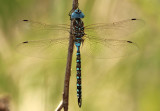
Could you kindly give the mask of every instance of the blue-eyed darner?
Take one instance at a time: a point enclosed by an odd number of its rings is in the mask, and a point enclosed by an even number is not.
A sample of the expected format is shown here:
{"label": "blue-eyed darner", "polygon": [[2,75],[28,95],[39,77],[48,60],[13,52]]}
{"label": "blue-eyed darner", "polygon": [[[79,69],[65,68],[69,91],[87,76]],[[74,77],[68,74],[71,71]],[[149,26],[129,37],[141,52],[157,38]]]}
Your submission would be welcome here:
{"label": "blue-eyed darner", "polygon": [[[63,25],[65,24],[57,25],[48,25],[38,22],[31,21],[27,20],[22,20],[25,22],[29,23],[34,26],[39,27],[42,29],[48,29],[65,32],[70,33],[73,35],[73,39],[77,50],[76,57],[77,67],[76,65],[77,75],[77,90],[78,104],[80,108],[82,104],[81,78],[81,56],[80,50],[83,54],[99,58],[113,58],[126,55],[127,54],[129,54],[130,50],[132,53],[132,50],[137,49],[137,45],[134,42],[126,40],[120,40],[121,38],[122,37],[127,35],[135,31],[140,28],[144,24],[143,20],[138,19],[134,18],[121,21],[108,24],[93,24],[86,26],[84,26],[84,24],[81,18],[84,18],[84,14],[78,9],[71,14],[71,19],[73,20],[72,24],[73,28],[73,33],[70,32],[70,28],[69,25]],[[46,52],[48,53],[43,53],[49,55],[49,53],[53,52],[53,56],[54,54],[55,56],[58,50],[62,49],[62,52],[67,52],[68,45],[67,44],[69,40],[69,36],[64,38],[50,39],[35,41],[27,41],[23,42],[18,45],[18,50],[20,50],[25,53],[29,55],[32,53],[32,54],[37,53],[42,54],[40,53]],[[59,55],[57,55],[57,59],[58,58],[62,58],[60,57],[62,54]],[[50,52],[49,52],[45,50],[51,49]],[[119,37],[119,39],[113,39],[116,38]],[[124,53],[123,54],[124,51],[128,51]],[[64,36],[63,33],[62,36]],[[101,36],[99,37],[96,36]]]}

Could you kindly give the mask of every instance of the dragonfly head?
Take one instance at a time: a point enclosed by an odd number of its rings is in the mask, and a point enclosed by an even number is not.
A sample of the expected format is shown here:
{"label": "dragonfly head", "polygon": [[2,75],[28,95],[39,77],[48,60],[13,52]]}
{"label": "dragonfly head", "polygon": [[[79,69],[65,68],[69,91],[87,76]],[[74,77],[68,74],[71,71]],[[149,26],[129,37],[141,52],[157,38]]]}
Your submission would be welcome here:
{"label": "dragonfly head", "polygon": [[84,14],[82,13],[80,9],[76,9],[71,15],[71,19],[84,18]]}

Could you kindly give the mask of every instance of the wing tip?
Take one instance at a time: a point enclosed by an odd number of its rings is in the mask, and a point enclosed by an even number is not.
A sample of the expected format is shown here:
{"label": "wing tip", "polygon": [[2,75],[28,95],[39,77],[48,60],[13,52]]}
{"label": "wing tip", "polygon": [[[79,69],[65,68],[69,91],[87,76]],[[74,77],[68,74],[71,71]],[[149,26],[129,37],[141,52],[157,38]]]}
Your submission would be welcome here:
{"label": "wing tip", "polygon": [[131,41],[126,41],[129,43],[134,43]]}
{"label": "wing tip", "polygon": [[137,18],[131,18],[131,20],[137,20]]}
{"label": "wing tip", "polygon": [[142,19],[134,18],[129,19],[134,22],[139,21],[140,25],[140,26],[144,26],[145,25],[145,21]]}
{"label": "wing tip", "polygon": [[24,21],[30,21],[26,19],[23,19],[25,20],[21,20]]}
{"label": "wing tip", "polygon": [[23,41],[25,42],[21,42],[24,43],[28,43],[28,41]]}

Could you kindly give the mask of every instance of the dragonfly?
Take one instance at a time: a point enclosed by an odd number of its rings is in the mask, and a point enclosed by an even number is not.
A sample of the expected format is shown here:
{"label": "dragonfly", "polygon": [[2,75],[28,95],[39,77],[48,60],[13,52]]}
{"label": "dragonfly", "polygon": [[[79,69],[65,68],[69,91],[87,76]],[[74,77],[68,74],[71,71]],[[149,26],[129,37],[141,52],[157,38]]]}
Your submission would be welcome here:
{"label": "dragonfly", "polygon": [[[70,26],[65,24],[53,25],[44,24],[44,23],[27,20],[23,20],[23,22],[31,24],[32,26],[36,26],[36,28],[39,28],[43,30],[50,30],[59,32],[62,34],[60,38],[49,39],[41,40],[25,41],[19,44],[18,45],[18,49],[27,54],[32,54],[36,53],[40,54],[45,53],[43,54],[48,55],[53,52],[52,56],[56,55],[58,50],[62,50],[62,52],[66,52],[67,54],[67,48],[69,41],[69,36],[66,36],[64,32],[73,35],[73,39],[76,49],[76,67],[77,75],[76,73],[77,79],[77,90],[78,106],[81,107],[82,105],[82,94],[81,73],[81,54],[82,54],[93,57],[102,59],[109,58],[121,57],[129,54],[130,51],[134,53],[135,49],[139,48],[138,47],[136,43],[132,41],[120,39],[125,36],[127,36],[135,32],[144,25],[144,21],[140,19],[134,18],[119,21],[111,23],[100,23],[84,26],[84,22],[82,20],[85,16],[82,11],[78,8],[70,15],[72,22],[72,33],[70,30]],[[57,57],[58,58],[64,55],[60,53]],[[52,49],[48,51],[45,51],[49,49]],[[48,52],[46,53],[43,52]]]}

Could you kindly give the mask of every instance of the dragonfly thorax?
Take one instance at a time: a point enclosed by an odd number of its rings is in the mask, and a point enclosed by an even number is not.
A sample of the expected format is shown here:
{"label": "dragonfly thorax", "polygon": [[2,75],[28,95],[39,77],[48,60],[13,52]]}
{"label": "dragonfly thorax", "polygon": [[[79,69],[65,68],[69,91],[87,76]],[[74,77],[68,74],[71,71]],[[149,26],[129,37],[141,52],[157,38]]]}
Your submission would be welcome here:
{"label": "dragonfly thorax", "polygon": [[85,35],[84,30],[84,25],[82,20],[80,19],[74,19],[72,23],[73,23],[72,27],[73,25],[73,33],[72,34],[77,38],[81,38]]}

